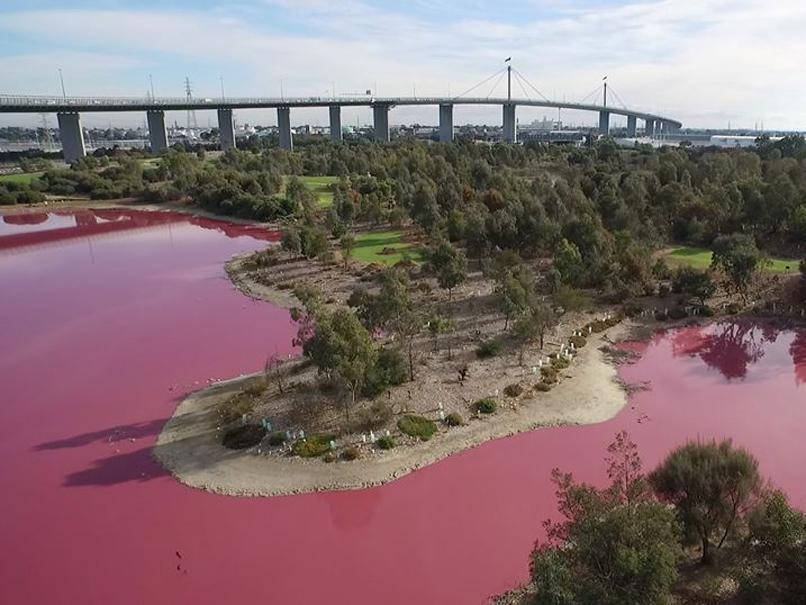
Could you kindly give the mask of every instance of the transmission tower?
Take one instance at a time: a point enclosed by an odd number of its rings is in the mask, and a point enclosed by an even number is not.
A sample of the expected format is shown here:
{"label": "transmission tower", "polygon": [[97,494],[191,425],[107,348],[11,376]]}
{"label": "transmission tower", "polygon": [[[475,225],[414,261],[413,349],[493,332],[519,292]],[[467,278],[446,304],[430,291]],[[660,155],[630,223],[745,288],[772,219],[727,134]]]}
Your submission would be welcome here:
{"label": "transmission tower", "polygon": [[[189,109],[187,111],[187,127],[190,132],[191,128],[197,129],[198,127],[195,110]],[[188,76],[187,78],[186,76],[185,83],[186,100],[189,105],[193,101],[191,83]]]}

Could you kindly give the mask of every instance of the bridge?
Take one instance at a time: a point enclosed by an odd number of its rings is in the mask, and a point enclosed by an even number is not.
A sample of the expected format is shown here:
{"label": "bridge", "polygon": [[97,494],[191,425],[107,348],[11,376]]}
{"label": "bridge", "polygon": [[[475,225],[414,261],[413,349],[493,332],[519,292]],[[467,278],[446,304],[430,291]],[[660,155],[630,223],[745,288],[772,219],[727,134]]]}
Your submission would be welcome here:
{"label": "bridge", "polygon": [[165,110],[217,110],[221,148],[225,150],[235,147],[233,109],[277,109],[280,147],[289,150],[293,148],[290,112],[296,108],[329,108],[330,139],[336,143],[342,141],[341,112],[342,107],[367,106],[372,108],[375,141],[389,142],[389,113],[392,108],[402,106],[438,106],[440,142],[451,142],[454,136],[453,111],[455,105],[496,105],[502,107],[503,139],[511,144],[517,142],[516,108],[520,106],[575,110],[599,113],[599,133],[609,135],[611,114],[627,117],[627,137],[636,137],[639,118],[643,121],[645,137],[673,133],[682,127],[682,123],[672,118],[623,107],[607,106],[607,86],[605,82],[605,92],[602,104],[551,101],[547,99],[512,98],[510,83],[506,97],[376,97],[371,95],[355,97],[245,98],[197,99],[144,97],[66,97],[0,95],[0,113],[57,113],[65,162],[74,162],[86,154],[80,115],[85,112],[117,112],[142,111],[146,113],[151,152],[157,154],[168,148],[167,130],[165,124]]}

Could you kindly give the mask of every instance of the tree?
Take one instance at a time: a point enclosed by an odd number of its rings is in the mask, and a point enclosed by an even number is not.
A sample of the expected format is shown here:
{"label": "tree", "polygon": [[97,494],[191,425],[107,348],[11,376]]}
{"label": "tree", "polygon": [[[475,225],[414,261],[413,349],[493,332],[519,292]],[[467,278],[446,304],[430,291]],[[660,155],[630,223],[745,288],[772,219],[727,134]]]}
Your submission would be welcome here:
{"label": "tree", "polygon": [[343,259],[344,259],[345,266],[349,265],[349,261],[352,256],[355,247],[356,241],[354,235],[349,233],[344,235],[340,238],[340,245]]}
{"label": "tree", "polygon": [[732,235],[718,237],[713,244],[712,267],[722,269],[726,274],[735,290],[746,300],[747,290],[753,276],[762,259],[761,255],[752,237],[737,233]]}
{"label": "tree", "polygon": [[313,336],[306,344],[303,350],[322,373],[329,374],[334,373],[340,377],[349,388],[353,404],[377,358],[370,334],[361,324],[353,312],[346,308],[340,307],[331,312],[321,312],[317,317]]}
{"label": "tree", "polygon": [[768,598],[770,602],[780,603],[787,605],[801,603],[806,592],[806,514],[792,508],[783,492],[773,491],[766,495],[759,505],[748,517],[749,533],[746,543],[749,554],[749,575],[755,592]]}
{"label": "tree", "polygon": [[712,559],[711,547],[715,539],[717,550],[721,547],[734,528],[737,520],[745,515],[762,489],[762,481],[758,472],[758,463],[750,453],[741,448],[734,448],[730,440],[719,442],[690,442],[673,451],[650,476],[650,482],[659,497],[675,506],[687,539],[693,543],[700,542],[703,563],[709,563]]}
{"label": "tree", "polygon": [[[455,326],[453,321],[450,318],[435,314],[433,314],[428,318],[426,326],[433,340],[433,350],[438,352],[438,340],[440,335],[447,334],[454,330]],[[448,358],[451,359],[451,349],[449,344],[448,351]]]}
{"label": "tree", "polygon": [[523,365],[523,360],[526,347],[531,343],[538,339],[541,350],[544,346],[545,333],[557,323],[557,317],[552,307],[545,302],[541,301],[533,304],[525,311],[518,316],[513,326],[513,330],[520,343],[519,354],[519,364]]}
{"label": "tree", "polygon": [[580,286],[584,275],[584,268],[582,256],[577,246],[563,238],[554,255],[554,266],[559,272],[563,282],[575,286]]}
{"label": "tree", "polygon": [[557,605],[596,604],[621,605],[665,603],[677,575],[676,564],[679,553],[677,526],[672,510],[653,499],[641,471],[641,463],[635,446],[624,432],[609,449],[608,474],[612,483],[608,488],[600,490],[588,485],[575,483],[573,476],[555,469],[552,475],[557,491],[560,512],[565,520],[558,523],[546,522],[547,542],[537,545],[532,554],[531,573],[537,589],[535,605]]}
{"label": "tree", "polygon": [[467,262],[464,254],[453,246],[447,241],[442,240],[430,253],[429,263],[433,271],[436,273],[438,281],[441,287],[447,289],[449,294],[449,301],[452,297],[452,289],[463,282],[466,278]]}
{"label": "tree", "polygon": [[498,276],[499,281],[495,288],[498,303],[505,317],[505,323],[504,330],[508,329],[510,319],[527,312],[532,304],[535,296],[533,279],[531,274],[525,266],[518,264],[511,268],[501,271]]}
{"label": "tree", "polygon": [[702,271],[689,267],[680,267],[674,272],[672,280],[672,288],[674,292],[683,294],[687,296],[698,300],[701,306],[705,305],[707,300],[716,292],[716,285],[708,271]]}

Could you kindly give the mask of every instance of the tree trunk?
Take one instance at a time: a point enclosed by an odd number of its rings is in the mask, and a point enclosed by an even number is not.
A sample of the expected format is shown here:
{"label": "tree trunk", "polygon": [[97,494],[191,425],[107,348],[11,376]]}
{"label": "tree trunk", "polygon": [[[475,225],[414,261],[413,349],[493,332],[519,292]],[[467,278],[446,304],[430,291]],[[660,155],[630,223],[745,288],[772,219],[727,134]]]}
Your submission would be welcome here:
{"label": "tree trunk", "polygon": [[712,562],[712,556],[710,548],[710,544],[707,537],[702,537],[702,552],[701,563],[706,566]]}

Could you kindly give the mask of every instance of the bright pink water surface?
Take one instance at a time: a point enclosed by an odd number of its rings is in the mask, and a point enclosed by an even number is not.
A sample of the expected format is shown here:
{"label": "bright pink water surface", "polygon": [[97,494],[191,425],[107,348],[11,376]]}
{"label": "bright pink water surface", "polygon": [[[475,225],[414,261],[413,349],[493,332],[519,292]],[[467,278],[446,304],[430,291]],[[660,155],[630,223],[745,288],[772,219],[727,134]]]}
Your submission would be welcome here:
{"label": "bright pink water surface", "polygon": [[234,292],[221,267],[232,254],[262,246],[263,231],[177,215],[112,211],[23,220],[7,217],[0,223],[0,545],[0,603],[130,604],[244,602],[281,603],[477,603],[526,579],[527,555],[544,519],[554,513],[554,495],[548,480],[551,467],[560,466],[587,480],[602,480],[604,448],[620,428],[631,431],[649,467],[687,437],[730,436],[756,453],[764,471],[801,506],[806,506],[806,439],[806,333],[738,323],[672,332],[635,347],[642,359],[621,371],[628,382],[650,382],[614,420],[594,426],[545,430],[488,443],[377,489],[268,499],[227,498],[185,488],[164,473],[150,458],[149,449],[180,397],[214,379],[260,369],[267,354],[289,351],[292,328],[287,313]]}

